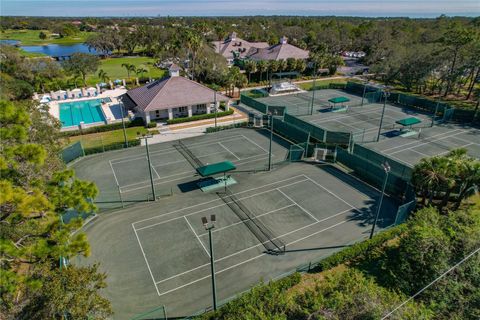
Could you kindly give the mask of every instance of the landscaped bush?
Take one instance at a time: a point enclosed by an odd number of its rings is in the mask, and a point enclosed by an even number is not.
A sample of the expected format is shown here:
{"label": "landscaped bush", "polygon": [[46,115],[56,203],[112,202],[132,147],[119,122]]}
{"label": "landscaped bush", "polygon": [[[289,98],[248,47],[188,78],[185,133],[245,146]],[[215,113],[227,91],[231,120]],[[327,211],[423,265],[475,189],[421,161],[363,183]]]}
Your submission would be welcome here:
{"label": "landscaped bush", "polygon": [[153,128],[157,126],[157,123],[155,122],[151,122],[147,124],[146,127],[149,128]]}
{"label": "landscaped bush", "polygon": [[[174,124],[188,122],[200,120],[215,118],[215,113],[211,113],[209,114],[195,115],[191,117],[179,118],[178,118],[167,120],[167,124]],[[226,116],[231,115],[235,112],[233,111],[235,110],[231,109],[230,110],[217,113],[217,118],[223,117]]]}
{"label": "landscaped bush", "polygon": [[[125,148],[125,144],[123,142],[121,143],[114,143],[96,147],[84,148],[85,155],[93,154],[98,153],[102,153],[108,151],[114,150],[121,149]],[[134,139],[136,140],[132,140],[128,141],[128,147],[132,147],[140,145],[140,140],[138,139]]]}
{"label": "landscaped bush", "polygon": [[384,244],[386,242],[396,237],[405,231],[407,226],[405,223],[400,225],[396,226],[377,234],[371,239],[360,242],[340,251],[329,256],[322,260],[314,267],[313,271],[317,272],[330,269],[344,263],[359,257],[365,254],[369,251]]}
{"label": "landscaped bush", "polygon": [[[119,123],[114,123],[105,125],[92,127],[81,130],[69,131],[63,132],[62,131],[60,135],[63,137],[68,137],[86,134],[94,133],[111,131],[120,129],[124,128],[122,122],[117,122]],[[142,118],[136,118],[132,121],[125,121],[125,126],[128,127],[133,127],[144,126],[144,123]]]}
{"label": "landscaped bush", "polygon": [[206,129],[206,133],[211,133],[225,130],[237,128],[244,127],[248,126],[246,121],[244,122],[242,122],[229,125],[213,127],[209,127]]}

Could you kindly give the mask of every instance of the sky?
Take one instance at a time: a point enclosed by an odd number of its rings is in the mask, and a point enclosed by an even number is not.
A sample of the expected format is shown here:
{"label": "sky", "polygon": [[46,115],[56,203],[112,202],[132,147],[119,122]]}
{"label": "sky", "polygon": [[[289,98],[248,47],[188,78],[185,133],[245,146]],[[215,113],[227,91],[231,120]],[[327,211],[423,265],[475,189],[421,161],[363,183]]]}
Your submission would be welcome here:
{"label": "sky", "polygon": [[480,0],[0,0],[0,16],[109,16],[118,16],[122,17],[135,16],[231,16],[254,15],[302,15],[323,16],[327,15],[346,16],[381,17],[403,16],[414,17],[436,17],[442,14],[450,16],[480,16]]}

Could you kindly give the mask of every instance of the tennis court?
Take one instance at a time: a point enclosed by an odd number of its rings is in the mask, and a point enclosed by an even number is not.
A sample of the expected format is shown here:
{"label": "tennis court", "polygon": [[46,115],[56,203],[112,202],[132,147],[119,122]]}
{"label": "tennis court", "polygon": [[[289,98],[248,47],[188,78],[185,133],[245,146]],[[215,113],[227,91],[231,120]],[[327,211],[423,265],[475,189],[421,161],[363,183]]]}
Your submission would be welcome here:
{"label": "tennis court", "polygon": [[421,158],[447,154],[451,149],[461,148],[465,148],[470,156],[475,157],[480,159],[480,129],[450,124],[442,124],[430,128],[422,129],[420,136],[414,136],[406,138],[398,137],[382,140],[378,143],[367,145],[371,148],[399,161],[412,166],[419,162]]}
{"label": "tennis court", "polygon": [[[87,157],[75,163],[73,167],[80,178],[95,181],[100,190],[100,194],[96,201],[99,208],[118,207],[122,201],[127,202],[144,201],[148,199],[153,199],[148,160],[145,145],[117,151],[99,154]],[[185,139],[182,144],[196,159],[204,164],[209,164],[228,160],[234,163],[239,170],[264,170],[268,160],[269,138],[267,130],[236,129]],[[190,178],[196,175],[195,168],[181,152],[178,147],[180,142],[172,142],[150,145],[149,149],[152,178],[157,197],[168,196],[174,193],[183,192],[182,188],[189,187],[181,184],[191,180]],[[275,137],[272,147],[272,159],[274,163],[284,161],[288,152],[288,147],[283,140]]]}
{"label": "tennis court", "polygon": [[[116,314],[115,318],[125,319],[160,305],[167,307],[169,317],[187,316],[211,306],[210,258],[208,234],[201,222],[201,217],[216,214],[217,223],[213,231],[218,300],[223,300],[248,289],[259,281],[273,279],[293,271],[299,266],[319,259],[368,236],[380,192],[333,166],[318,166],[302,163],[293,163],[268,173],[233,172],[234,177],[239,183],[230,187],[230,191],[234,198],[222,199],[222,194],[206,193],[197,190],[148,204],[137,205],[128,209],[99,216],[85,227],[92,247],[92,255],[87,262],[101,261],[101,268],[108,272],[106,295],[111,299]],[[272,232],[270,241],[276,241],[285,244],[285,251],[280,254],[268,254],[266,246],[231,207],[229,201],[240,203],[254,215],[251,220]],[[387,197],[378,225],[379,229],[393,224],[397,205]]]}

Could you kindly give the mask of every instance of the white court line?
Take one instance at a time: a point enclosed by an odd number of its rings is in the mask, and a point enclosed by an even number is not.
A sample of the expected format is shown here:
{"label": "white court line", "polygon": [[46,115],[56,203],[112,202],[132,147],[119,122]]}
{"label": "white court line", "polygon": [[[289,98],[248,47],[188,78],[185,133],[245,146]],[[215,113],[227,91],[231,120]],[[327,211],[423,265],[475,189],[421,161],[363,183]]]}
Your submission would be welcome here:
{"label": "white court line", "polygon": [[[429,144],[435,142],[450,138],[451,137],[456,137],[454,136],[463,132],[458,132],[452,135],[451,134],[447,136],[432,140],[427,140],[429,141],[425,142],[402,149],[403,150],[398,150],[390,153],[386,153],[386,154],[391,155],[401,152],[405,151],[405,150],[414,148]],[[407,145],[415,143],[418,143],[418,140],[407,144]],[[405,147],[405,145],[401,146],[404,147]],[[384,152],[383,150],[382,152]]]}
{"label": "white court line", "polygon": [[[285,206],[259,215],[257,215],[251,219],[254,220],[259,218],[273,213],[278,211],[283,210],[290,207],[295,206],[295,204],[292,204]],[[221,231],[237,225],[242,224],[245,222],[243,221],[239,221],[217,229],[216,227],[213,231],[213,233]],[[204,232],[206,233],[199,234],[199,238],[200,237],[208,235],[208,232]]]}
{"label": "white court line", "polygon": [[151,167],[157,176],[157,179],[161,179],[160,175],[159,175],[154,166],[150,164]]}
{"label": "white court line", "polygon": [[[382,150],[380,150],[381,152],[386,153],[391,150],[397,149],[398,148],[402,148],[409,145],[414,144],[420,142],[417,140],[405,144],[399,145]],[[452,132],[457,131],[460,129],[455,129],[454,131],[441,133],[428,137],[430,138],[434,138],[448,134],[450,135]],[[431,142],[437,141],[434,139]]]}
{"label": "white court line", "polygon": [[220,142],[218,142],[219,145],[231,154],[236,158],[239,160],[241,160],[239,157],[226,147]]}
{"label": "white court line", "polygon": [[359,210],[358,208],[352,205],[337,195],[333,192],[329,190],[329,189],[325,187],[313,180],[309,177],[305,175],[303,175],[306,179],[310,180],[310,181],[326,191],[335,197],[340,200],[344,203],[346,204],[353,209],[353,208]]}
{"label": "white court line", "polygon": [[414,162],[410,162],[406,160],[401,159],[396,156],[392,155],[388,155],[387,153],[388,157],[389,157],[394,159],[410,167],[413,167],[415,163]]}
{"label": "white court line", "polygon": [[[198,204],[197,204],[187,207],[162,214],[152,217],[136,221],[131,224],[134,224],[154,219],[167,215],[171,214],[196,207],[204,205],[218,201],[221,201],[221,199],[214,199]],[[247,190],[238,192],[233,195],[237,195],[264,188],[268,186],[280,183],[298,178],[299,178],[305,175],[299,175],[292,177],[274,182],[257,187],[252,188]],[[300,182],[304,181],[305,180],[301,180]]]}
{"label": "white court line", "polygon": [[406,151],[408,150],[416,153],[421,155],[425,157],[431,157],[435,155],[429,155],[413,149],[414,148],[409,148],[405,150],[402,151]]}
{"label": "white court line", "polygon": [[294,204],[298,206],[300,209],[306,213],[312,218],[316,221],[320,221],[307,210],[305,209],[301,206],[289,196],[282,191],[278,188],[275,190],[277,190],[285,197]]}
{"label": "white court line", "polygon": [[[345,220],[333,225],[318,231],[300,239],[291,242],[286,244],[286,246],[302,241],[310,237],[320,233],[336,227],[340,225],[350,221],[354,219],[353,218],[351,219]],[[263,253],[261,254],[256,256],[238,263],[225,268],[219,271],[215,272],[215,274],[219,274],[239,266],[264,256],[268,254],[264,253]],[[172,292],[193,284],[211,277],[211,275],[208,275],[185,284],[164,292],[158,295],[161,296]],[[316,224],[317,222],[313,223]]]}
{"label": "white court line", "polygon": [[268,151],[259,145],[255,142],[253,141],[249,138],[243,135],[240,136],[244,137],[247,140],[261,149],[267,153],[269,153]]}
{"label": "white court line", "polygon": [[[350,118],[354,118],[354,116],[350,115],[344,115],[340,116],[327,118],[322,118],[311,120],[311,122],[318,123],[326,122],[328,121],[342,119]],[[374,111],[370,111],[362,113],[363,114],[377,113],[380,110],[372,110]]]}
{"label": "white court line", "polygon": [[[467,144],[456,147],[457,148],[464,148],[474,144],[474,145],[478,145],[479,144],[471,143],[467,143]],[[451,151],[452,150],[449,150],[442,152],[436,155],[442,155],[447,153]]]}
{"label": "white court line", "polygon": [[[296,229],[288,232],[282,235],[273,238],[273,240],[278,239],[307,228],[330,219],[346,213],[352,209],[348,209],[343,211],[342,211],[330,216]],[[263,245],[265,243],[260,243],[243,249],[231,254],[215,260],[215,262],[219,262],[227,259],[242,253]],[[158,284],[172,279],[185,274],[199,269],[206,266],[210,266],[210,262],[196,267],[189,270],[159,281],[155,284]],[[261,254],[258,256],[262,256],[266,254]]]}
{"label": "white court line", "polygon": [[[178,152],[177,151],[174,147],[169,147],[164,149],[150,152],[151,155],[156,155],[161,154],[159,155],[165,154]],[[121,158],[117,158],[110,160],[116,163],[131,161],[142,158],[136,155],[131,155],[133,156],[128,156]],[[212,145],[216,144],[219,140],[210,140],[212,141],[207,141],[198,143],[194,143],[187,146],[187,147],[192,146],[195,148],[199,146],[208,145]],[[241,139],[242,134],[241,136],[231,136],[220,139],[221,142],[232,141]]]}
{"label": "white court line", "polygon": [[118,181],[114,170],[112,164],[111,160],[109,160],[110,166],[114,177],[116,182],[116,185],[119,186],[119,182]]}
{"label": "white court line", "polygon": [[147,259],[144,251],[137,233],[132,223],[132,228],[133,228],[138,242],[143,256],[145,260],[147,267],[153,282],[158,295],[160,295],[160,293],[157,286],[152,272]]}
{"label": "white court line", "polygon": [[188,220],[184,215],[183,217],[187,223],[191,230],[194,234],[197,239],[200,243],[203,248],[208,256],[209,258],[210,256],[210,254],[199,237],[198,234],[197,234]]}
{"label": "white court line", "polygon": [[[189,213],[182,216],[173,218],[163,221],[146,226],[139,228],[135,229],[138,231],[159,225],[171,222],[172,221],[196,214],[214,209],[225,206],[230,203],[234,203],[235,202],[231,201],[227,203],[222,203],[218,205],[204,209],[194,212]],[[240,201],[258,196],[264,194],[275,191],[278,191],[277,188],[273,188],[268,190],[257,193],[241,198],[237,200]],[[306,179],[287,185],[293,185],[307,181]],[[215,201],[219,201],[222,199],[215,199]]]}
{"label": "white court line", "polygon": [[[192,173],[196,171],[192,170],[190,171],[186,171],[175,174],[164,176],[160,179],[154,179],[154,185],[160,185],[166,183],[172,182],[192,177]],[[233,161],[237,166],[241,166],[249,163],[261,160],[267,159],[267,157],[259,158],[265,155],[263,154],[260,154],[242,159],[242,163],[239,161]],[[152,187],[149,185],[145,185],[136,188],[124,190],[120,193],[126,193]],[[120,187],[121,189],[136,185],[148,183],[150,180],[143,180],[143,181],[136,183],[128,185],[122,186]],[[163,181],[164,179],[180,175],[186,175],[180,178]],[[243,160],[252,159],[252,158],[256,158],[248,161],[243,161]],[[274,156],[272,153],[272,157]],[[163,180],[159,182],[159,180]]]}

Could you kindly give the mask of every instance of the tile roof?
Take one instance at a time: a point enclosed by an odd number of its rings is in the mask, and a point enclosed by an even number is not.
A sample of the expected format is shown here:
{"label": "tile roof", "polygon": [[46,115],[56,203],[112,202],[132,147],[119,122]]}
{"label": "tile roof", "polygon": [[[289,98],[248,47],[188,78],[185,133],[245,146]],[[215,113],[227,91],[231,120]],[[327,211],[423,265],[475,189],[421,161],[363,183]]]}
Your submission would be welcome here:
{"label": "tile roof", "polygon": [[260,48],[264,48],[269,46],[269,44],[265,42],[249,42],[240,38],[235,37],[234,39],[229,38],[223,41],[213,41],[215,48],[215,52],[220,54],[227,58],[233,59],[235,57],[231,51],[238,52],[240,57],[244,57],[249,50],[253,47]]}
{"label": "tile roof", "polygon": [[[151,111],[198,104],[203,104],[213,102],[214,98],[214,90],[186,78],[178,76],[167,77],[148,84],[144,86],[129,90],[125,95],[129,98],[134,105],[144,111]],[[217,93],[217,101],[228,101],[229,98],[221,94]]]}
{"label": "tile roof", "polygon": [[307,59],[309,56],[309,52],[307,51],[287,43],[281,43],[265,48],[251,48],[246,56],[254,60],[278,60],[290,58],[301,59]]}

